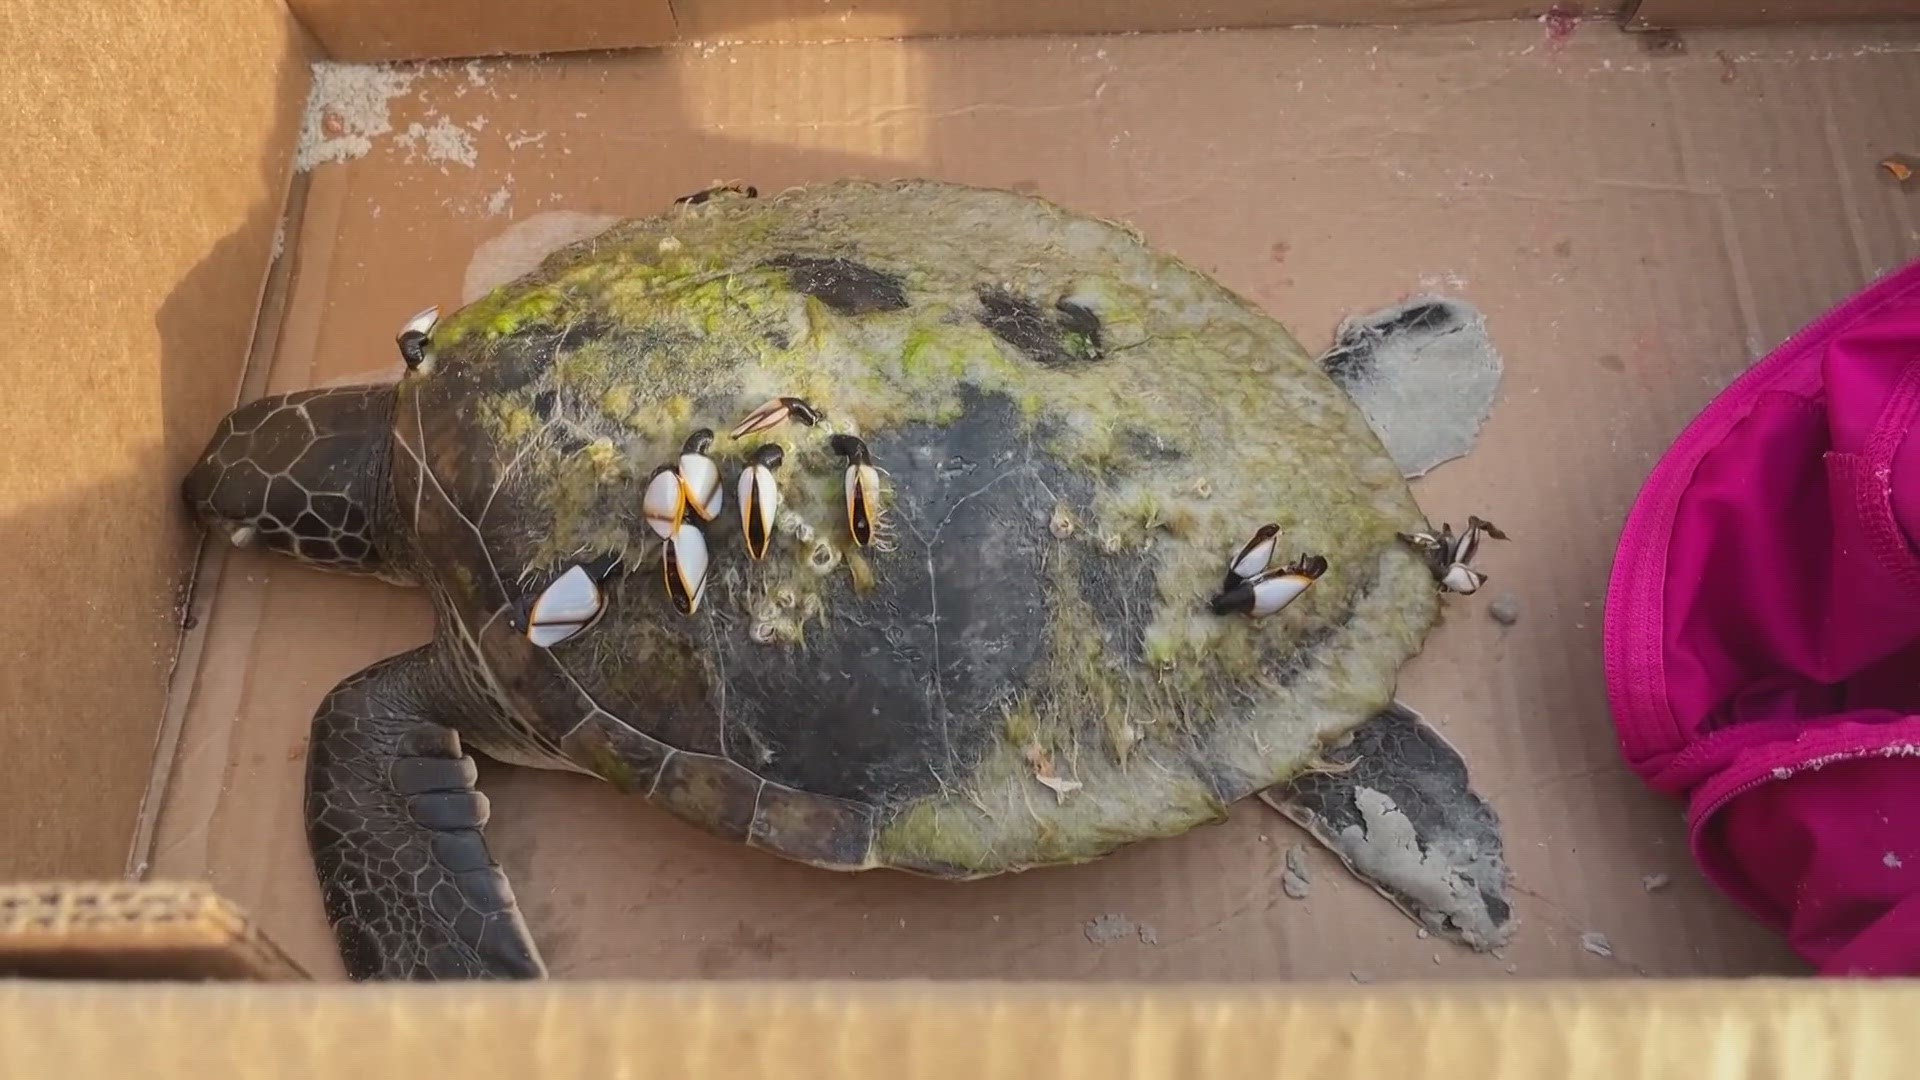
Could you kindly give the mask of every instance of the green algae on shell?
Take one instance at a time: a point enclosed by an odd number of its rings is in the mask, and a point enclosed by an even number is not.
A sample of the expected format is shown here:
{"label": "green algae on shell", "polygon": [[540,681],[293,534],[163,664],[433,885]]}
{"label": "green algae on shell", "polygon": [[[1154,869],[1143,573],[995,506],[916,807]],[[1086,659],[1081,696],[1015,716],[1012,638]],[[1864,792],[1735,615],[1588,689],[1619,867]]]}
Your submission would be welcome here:
{"label": "green algae on shell", "polygon": [[[720,200],[621,225],[556,252],[535,271],[442,320],[433,332],[434,373],[402,382],[399,432],[432,449],[433,485],[396,463],[399,502],[419,500],[423,551],[444,580],[440,615],[476,632],[506,598],[599,551],[620,553],[623,571],[602,624],[547,656],[500,654],[532,646],[487,636],[487,663],[524,676],[502,682],[515,725],[558,747],[589,708],[671,752],[738,764],[702,771],[700,797],[655,790],[648,796],[703,827],[809,861],[967,877],[1097,857],[1122,844],[1219,820],[1228,803],[1294,774],[1316,751],[1390,701],[1397,668],[1417,650],[1438,609],[1431,575],[1394,537],[1427,524],[1362,415],[1282,328],[1222,287],[1120,229],[1022,195],[918,182],[825,184],[758,200]],[[639,517],[639,490],[695,427],[714,429],[728,505],[706,531],[712,570],[699,614],[679,617],[662,589],[659,541]],[[1332,569],[1287,609],[1261,622],[1207,611],[1229,555],[1263,521],[1282,525],[1284,557],[1322,553]],[[756,834],[725,783],[863,807],[873,825],[860,851],[823,856],[792,828]],[[769,440],[783,447],[778,529],[764,561],[747,558],[732,485],[745,456]],[[864,548],[847,535],[843,461],[828,445],[834,433],[859,434],[884,472],[884,541]],[[734,440],[725,435],[746,411],[777,396],[802,396],[824,416]],[[634,787],[642,773],[603,746],[570,765]],[[1077,788],[1052,791],[1036,777],[1035,747]]]}

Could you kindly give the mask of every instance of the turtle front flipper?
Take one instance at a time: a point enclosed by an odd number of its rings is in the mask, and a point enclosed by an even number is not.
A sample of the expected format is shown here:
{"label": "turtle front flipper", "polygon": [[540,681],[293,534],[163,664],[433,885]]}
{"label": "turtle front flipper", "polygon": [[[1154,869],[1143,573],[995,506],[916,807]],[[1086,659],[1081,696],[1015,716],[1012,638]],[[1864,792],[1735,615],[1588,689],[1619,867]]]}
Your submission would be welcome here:
{"label": "turtle front flipper", "polygon": [[431,646],[388,659],[344,680],[327,696],[314,717],[309,753],[306,799],[308,837],[321,883],[326,912],[350,975],[355,979],[428,980],[544,977],[545,968],[504,875],[491,857],[481,832],[489,816],[486,797],[474,789],[477,767],[446,720],[447,703]]}

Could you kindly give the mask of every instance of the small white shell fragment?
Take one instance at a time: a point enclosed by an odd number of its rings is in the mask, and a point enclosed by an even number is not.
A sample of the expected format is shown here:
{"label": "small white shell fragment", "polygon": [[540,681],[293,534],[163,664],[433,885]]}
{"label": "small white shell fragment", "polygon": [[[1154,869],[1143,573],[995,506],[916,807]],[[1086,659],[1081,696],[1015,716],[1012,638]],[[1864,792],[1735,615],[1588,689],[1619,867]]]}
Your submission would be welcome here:
{"label": "small white shell fragment", "polygon": [[1610,958],[1615,955],[1609,939],[1605,934],[1597,931],[1587,931],[1581,934],[1580,942],[1583,949],[1588,952],[1604,958]]}
{"label": "small white shell fragment", "polygon": [[674,536],[663,548],[663,560],[668,592],[676,608],[684,614],[691,615],[698,610],[706,585],[708,570],[708,552],[703,532],[691,522],[683,522]]}
{"label": "small white shell fragment", "polygon": [[643,501],[643,514],[649,526],[663,539],[671,539],[683,521],[686,501],[685,489],[680,477],[673,469],[658,472],[649,482]]}
{"label": "small white shell fragment", "polygon": [[230,536],[231,543],[238,548],[243,548],[250,544],[256,536],[256,529],[252,526],[242,526],[233,530]]}
{"label": "small white shell fragment", "polygon": [[719,467],[713,459],[703,454],[687,453],[680,456],[678,471],[688,505],[705,521],[713,521],[724,507],[724,494]]}
{"label": "small white shell fragment", "polygon": [[1268,577],[1253,583],[1254,601],[1250,614],[1255,618],[1264,618],[1279,612],[1309,588],[1314,582],[1313,578],[1300,574],[1283,574]]}
{"label": "small white shell fragment", "polygon": [[1053,790],[1056,794],[1057,802],[1064,803],[1069,794],[1083,787],[1083,783],[1075,780],[1045,775],[1040,775],[1035,778],[1042,784]]}
{"label": "small white shell fragment", "polygon": [[602,594],[597,584],[583,567],[576,565],[564,573],[545,589],[533,603],[528,619],[527,636],[532,643],[543,648],[550,648],[580,633],[598,619],[604,605]]}

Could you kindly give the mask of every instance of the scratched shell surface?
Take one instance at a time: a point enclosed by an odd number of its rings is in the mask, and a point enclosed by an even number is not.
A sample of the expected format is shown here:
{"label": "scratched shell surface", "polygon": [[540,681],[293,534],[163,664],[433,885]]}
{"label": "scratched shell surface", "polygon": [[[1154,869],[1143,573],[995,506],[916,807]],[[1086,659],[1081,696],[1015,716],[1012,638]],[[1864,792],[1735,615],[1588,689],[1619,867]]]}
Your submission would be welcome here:
{"label": "scratched shell surface", "polygon": [[[694,206],[627,223],[553,253],[538,270],[443,319],[433,332],[431,372],[404,380],[397,410],[393,501],[414,530],[450,656],[480,703],[462,732],[473,747],[506,761],[588,770],[709,831],[817,865],[968,877],[1098,857],[1123,844],[1220,820],[1227,804],[1292,775],[1323,740],[1344,733],[1391,700],[1397,669],[1418,649],[1438,610],[1432,576],[1394,534],[1428,525],[1396,468],[1356,408],[1276,321],[1128,231],[1025,195],[923,182],[846,182]],[[706,525],[709,575],[698,612],[679,615],[666,592],[660,540],[641,517],[647,479],[701,426],[719,433],[709,452],[731,489],[752,450],[773,440],[784,447],[776,536],[764,561],[749,559],[734,506]],[[1215,616],[1206,606],[1236,551],[1267,521],[1282,526],[1275,561],[1323,554],[1331,569],[1301,597],[1268,620]],[[514,632],[501,612],[578,563],[611,552],[623,561],[604,586],[607,612],[591,630],[545,651]],[[849,537],[845,460],[828,449],[833,433],[858,434],[879,470],[881,532],[869,548]],[[824,417],[731,439],[728,432],[754,408],[783,394],[805,398]]]}

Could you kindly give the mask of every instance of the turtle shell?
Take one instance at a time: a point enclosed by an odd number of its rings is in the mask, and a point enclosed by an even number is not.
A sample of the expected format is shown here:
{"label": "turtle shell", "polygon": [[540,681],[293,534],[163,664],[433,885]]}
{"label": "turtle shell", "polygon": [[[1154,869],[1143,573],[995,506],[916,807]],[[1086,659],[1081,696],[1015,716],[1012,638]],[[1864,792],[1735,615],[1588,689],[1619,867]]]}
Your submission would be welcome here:
{"label": "turtle shell", "polygon": [[[817,865],[969,877],[1096,857],[1124,844],[1222,819],[1227,804],[1295,774],[1321,741],[1351,729],[1390,701],[1398,668],[1418,649],[1438,610],[1432,575],[1395,534],[1428,527],[1401,475],[1357,409],[1276,321],[1125,229],[1013,193],[930,182],[839,182],[757,199],[720,199],[621,225],[555,252],[538,268],[438,323],[424,364],[401,383],[393,501],[413,528],[456,667],[484,706],[462,734],[492,757],[592,772],[709,831]],[[662,543],[641,513],[647,481],[701,427],[712,430],[726,506],[703,530],[709,557],[705,591],[693,615],[677,611],[664,583]],[[1282,527],[1277,559],[1322,555],[1327,571],[1292,605],[1264,620],[1210,610],[1230,558],[1267,521]],[[550,650],[517,632],[511,611],[574,565],[617,556],[601,619]],[[772,440],[783,447],[775,536],[763,560],[746,552],[735,485],[753,450]],[[843,433],[863,439],[881,484],[873,542],[859,545],[849,528]],[[802,397],[822,415],[732,439],[742,417],[779,396]]]}

